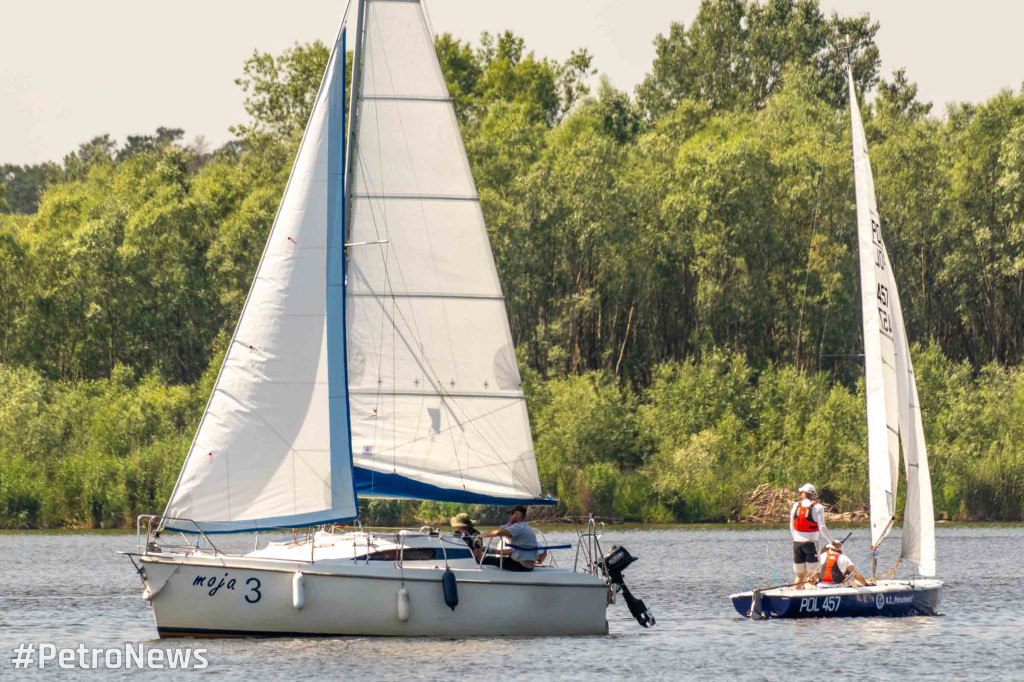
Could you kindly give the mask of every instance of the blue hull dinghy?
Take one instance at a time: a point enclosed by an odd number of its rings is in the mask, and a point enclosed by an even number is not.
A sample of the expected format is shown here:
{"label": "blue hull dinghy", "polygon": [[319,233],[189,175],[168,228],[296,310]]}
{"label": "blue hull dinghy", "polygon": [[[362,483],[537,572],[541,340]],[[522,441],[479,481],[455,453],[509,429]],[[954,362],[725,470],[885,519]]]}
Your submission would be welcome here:
{"label": "blue hull dinghy", "polygon": [[920,579],[909,581],[880,581],[876,585],[797,589],[783,587],[743,592],[731,595],[734,607],[741,616],[757,619],[791,618],[852,617],[879,616],[885,617],[928,616],[937,615],[942,581],[930,579]]}

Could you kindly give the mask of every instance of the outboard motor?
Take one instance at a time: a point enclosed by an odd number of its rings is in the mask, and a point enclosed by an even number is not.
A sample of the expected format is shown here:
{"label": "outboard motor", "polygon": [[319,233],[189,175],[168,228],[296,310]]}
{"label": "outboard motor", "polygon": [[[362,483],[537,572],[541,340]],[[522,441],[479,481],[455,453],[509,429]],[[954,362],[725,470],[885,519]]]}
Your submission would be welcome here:
{"label": "outboard motor", "polygon": [[656,622],[651,610],[647,608],[643,601],[633,596],[625,584],[622,575],[626,568],[638,559],[633,556],[623,547],[613,545],[611,549],[603,558],[602,565],[606,575],[614,590],[622,594],[631,613],[640,625],[645,628],[653,626]]}

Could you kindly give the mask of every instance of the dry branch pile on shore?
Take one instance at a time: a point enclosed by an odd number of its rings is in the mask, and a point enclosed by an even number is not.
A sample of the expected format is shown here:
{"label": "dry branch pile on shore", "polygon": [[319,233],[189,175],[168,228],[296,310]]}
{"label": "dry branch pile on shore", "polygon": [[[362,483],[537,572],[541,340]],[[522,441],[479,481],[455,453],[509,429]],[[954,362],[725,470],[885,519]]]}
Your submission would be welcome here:
{"label": "dry branch pile on shore", "polygon": [[[744,508],[739,518],[739,522],[750,523],[787,523],[792,503],[801,497],[798,492],[785,488],[777,488],[765,483],[760,485],[748,494]],[[827,515],[827,522],[856,522],[868,520],[868,514],[864,509],[842,511],[835,505],[829,504],[823,500]]]}

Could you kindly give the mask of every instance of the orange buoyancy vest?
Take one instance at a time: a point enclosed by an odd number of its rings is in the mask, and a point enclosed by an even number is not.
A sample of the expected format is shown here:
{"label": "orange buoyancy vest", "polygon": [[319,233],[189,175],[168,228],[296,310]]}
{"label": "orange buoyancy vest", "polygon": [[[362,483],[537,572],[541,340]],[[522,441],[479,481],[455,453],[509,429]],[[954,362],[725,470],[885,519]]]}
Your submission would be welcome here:
{"label": "orange buoyancy vest", "polygon": [[816,506],[817,502],[813,502],[808,506],[804,506],[798,503],[797,508],[793,515],[794,529],[800,532],[811,533],[819,531],[819,524],[813,519],[812,511]]}
{"label": "orange buoyancy vest", "polygon": [[836,584],[840,584],[845,580],[845,576],[838,566],[838,558],[842,555],[832,550],[828,550],[825,562],[820,575],[820,582],[828,582]]}

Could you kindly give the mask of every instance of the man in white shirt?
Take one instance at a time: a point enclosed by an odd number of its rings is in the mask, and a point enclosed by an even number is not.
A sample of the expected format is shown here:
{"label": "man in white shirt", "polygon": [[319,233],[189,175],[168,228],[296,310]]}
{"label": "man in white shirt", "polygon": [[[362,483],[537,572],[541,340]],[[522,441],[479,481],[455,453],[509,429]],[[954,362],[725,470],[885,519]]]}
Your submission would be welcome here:
{"label": "man in white shirt", "polygon": [[809,582],[817,572],[819,566],[818,549],[819,537],[823,535],[829,542],[835,541],[825,523],[824,508],[816,501],[817,491],[813,484],[807,483],[799,488],[801,499],[793,503],[790,514],[790,528],[793,540],[793,565],[795,576],[795,585],[797,589],[802,589],[805,583]]}
{"label": "man in white shirt", "polygon": [[857,572],[854,563],[842,551],[842,544],[837,541],[833,541],[824,556],[824,560],[822,568],[818,575],[818,587],[825,588],[836,587],[842,584],[852,572],[851,582],[856,585],[867,585],[867,582],[861,574]]}

